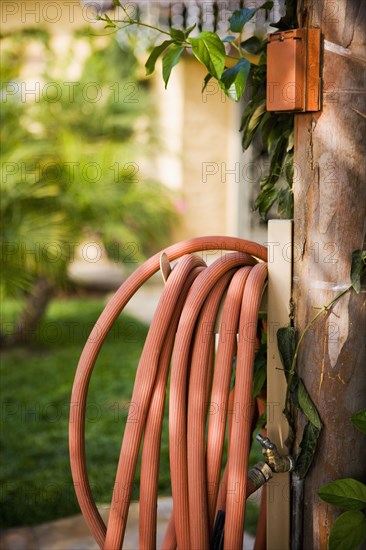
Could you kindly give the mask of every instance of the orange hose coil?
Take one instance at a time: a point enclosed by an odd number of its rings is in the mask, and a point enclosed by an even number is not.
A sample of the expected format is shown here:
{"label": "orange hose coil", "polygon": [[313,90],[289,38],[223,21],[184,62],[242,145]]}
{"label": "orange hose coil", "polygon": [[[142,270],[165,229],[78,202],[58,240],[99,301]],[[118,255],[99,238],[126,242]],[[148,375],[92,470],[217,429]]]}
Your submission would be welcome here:
{"label": "orange hose coil", "polygon": [[[247,481],[248,462],[253,414],[252,381],[259,307],[267,274],[267,248],[253,242],[229,237],[202,237],[181,242],[164,250],[170,261],[180,258],[168,277],[147,336],[138,366],[131,400],[137,409],[138,421],[126,424],[117,471],[109,519],[106,528],[93,499],[86,470],[85,447],[85,411],[88,387],[93,368],[103,343],[115,320],[138,288],[158,270],[161,253],[156,254],[142,265],[121,286],[101,314],[84,348],[76,371],[71,400],[69,432],[72,475],[80,507],[92,533],[101,548],[108,550],[118,550],[122,547],[137,459],[143,435],[140,492],[139,549],[154,549],[156,545],[156,526],[158,475],[162,424],[169,367],[171,362],[169,410],[169,441],[173,507],[173,514],[163,542],[163,549],[209,549],[217,505],[226,508],[224,550],[234,550],[242,547],[244,523],[245,497],[254,490]],[[235,251],[221,256],[207,268],[202,258],[192,253],[206,250]],[[228,459],[223,478],[225,485],[220,485],[220,473],[227,419],[230,430]],[[216,354],[214,328],[220,304],[226,293]],[[233,360],[236,353],[237,359],[234,390],[230,390]]]}

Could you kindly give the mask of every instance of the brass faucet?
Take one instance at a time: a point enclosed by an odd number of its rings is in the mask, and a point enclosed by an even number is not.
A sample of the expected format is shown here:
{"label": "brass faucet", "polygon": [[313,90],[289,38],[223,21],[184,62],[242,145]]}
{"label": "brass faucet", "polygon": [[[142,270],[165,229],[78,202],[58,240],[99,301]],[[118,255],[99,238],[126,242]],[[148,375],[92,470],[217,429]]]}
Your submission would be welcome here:
{"label": "brass faucet", "polygon": [[263,448],[262,451],[265,458],[265,462],[263,461],[257,463],[248,471],[248,476],[257,490],[259,488],[272,478],[274,473],[279,473],[290,472],[294,469],[295,463],[293,456],[283,456],[279,453],[275,444],[271,442],[269,438],[258,434],[256,438]]}
{"label": "brass faucet", "polygon": [[278,451],[276,445],[267,437],[257,434],[256,439],[261,444],[262,448],[262,452],[266,460],[266,461],[273,473],[281,473],[290,472],[294,469],[295,465],[294,459],[291,455],[285,456],[281,455]]}

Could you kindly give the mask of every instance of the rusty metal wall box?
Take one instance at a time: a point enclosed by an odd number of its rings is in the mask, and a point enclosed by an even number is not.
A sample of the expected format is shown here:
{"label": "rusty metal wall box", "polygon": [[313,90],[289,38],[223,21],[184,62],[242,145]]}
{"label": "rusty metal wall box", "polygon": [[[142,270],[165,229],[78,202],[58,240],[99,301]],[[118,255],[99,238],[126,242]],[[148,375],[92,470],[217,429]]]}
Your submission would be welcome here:
{"label": "rusty metal wall box", "polygon": [[268,34],[267,59],[267,96],[266,105],[267,111],[320,111],[320,29],[310,28],[302,28]]}

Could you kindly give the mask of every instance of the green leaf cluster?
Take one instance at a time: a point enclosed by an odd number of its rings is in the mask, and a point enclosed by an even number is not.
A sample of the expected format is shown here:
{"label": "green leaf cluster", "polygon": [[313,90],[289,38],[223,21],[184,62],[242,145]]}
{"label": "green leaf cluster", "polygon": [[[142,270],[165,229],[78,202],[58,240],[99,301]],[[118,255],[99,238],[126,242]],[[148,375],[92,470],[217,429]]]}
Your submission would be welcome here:
{"label": "green leaf cluster", "polygon": [[[292,185],[294,172],[293,167],[293,115],[267,112],[265,104],[266,86],[266,41],[254,34],[242,42],[241,35],[245,26],[260,10],[270,11],[273,7],[273,1],[267,1],[257,8],[244,7],[234,11],[229,19],[230,32],[234,34],[221,39],[216,32],[202,31],[195,37],[190,36],[194,26],[184,30],[172,28],[167,31],[146,24],[138,20],[130,19],[125,8],[126,19],[120,22],[126,26],[139,25],[152,28],[169,37],[153,49],[145,64],[146,74],[150,75],[154,72],[157,60],[162,56],[162,71],[165,87],[167,87],[172,70],[180,60],[186,50],[190,50],[199,62],[206,67],[208,73],[204,80],[203,92],[211,79],[215,78],[223,91],[231,100],[238,101],[242,98],[250,81],[251,85],[250,95],[251,99],[244,110],[241,125],[243,149],[247,149],[255,136],[261,136],[263,147],[270,156],[269,173],[260,181],[260,191],[255,203],[255,208],[264,219],[272,207],[276,202],[279,218],[289,218],[293,217],[293,200]],[[296,12],[293,1],[289,0],[285,17],[277,24],[281,28],[291,28],[296,20]],[[108,27],[112,25],[111,19],[104,17]],[[230,53],[226,50],[225,45],[230,46]],[[120,1],[115,1],[123,8]],[[231,55],[234,50],[236,55]]]}
{"label": "green leaf cluster", "polygon": [[204,65],[212,76],[219,80],[224,70],[225,64],[225,48],[223,43],[215,33],[207,31],[202,31],[197,37],[188,39],[192,49],[193,53],[198,60]]}
{"label": "green leaf cluster", "polygon": [[[277,337],[278,347],[288,383],[288,393],[291,400],[292,407],[295,407],[303,413],[307,419],[300,445],[300,452],[296,459],[296,471],[301,479],[305,477],[313,461],[316,449],[317,441],[323,425],[317,410],[302,380],[295,371],[295,367],[294,363],[296,356],[296,332],[293,326],[279,328],[277,332]],[[293,421],[291,407],[289,410],[286,402],[286,410],[284,411],[292,429],[293,429]]]}
{"label": "green leaf cluster", "polygon": [[329,550],[356,550],[366,539],[366,518],[365,514],[366,506],[366,485],[352,478],[344,478],[332,482],[320,488],[318,494],[323,501],[346,510],[335,521],[332,527],[329,539]]}
{"label": "green leaf cluster", "polygon": [[[350,274],[351,285],[340,292],[318,311],[314,317],[307,323],[297,343],[295,328],[290,326],[280,328],[277,333],[278,348],[284,368],[287,380],[287,388],[284,413],[288,420],[291,432],[289,437],[293,439],[294,424],[293,417],[293,407],[300,409],[308,421],[305,427],[300,447],[300,452],[296,461],[296,469],[300,479],[305,477],[312,463],[316,449],[317,441],[322,427],[322,423],[317,410],[308,393],[301,379],[296,372],[296,362],[299,349],[308,330],[323,313],[329,310],[334,303],[353,288],[359,294],[362,280],[366,273],[366,251],[356,250],[352,254],[352,258]],[[350,419],[355,428],[366,434],[366,408],[353,414]],[[287,446],[291,447],[292,440]]]}
{"label": "green leaf cluster", "polygon": [[232,100],[238,101],[242,96],[244,92],[248,78],[251,66],[249,61],[246,59],[242,59],[233,67],[229,68],[222,74],[221,78],[221,82],[223,86],[225,92]]}
{"label": "green leaf cluster", "polygon": [[[250,62],[245,58],[248,53],[256,53],[262,48],[262,42],[259,38],[254,36],[243,42],[242,46],[236,46],[240,55],[234,61],[233,66],[228,66],[226,52],[224,43],[240,41],[240,37],[230,36],[222,40],[215,32],[203,31],[194,37],[189,37],[195,26],[194,25],[185,30],[170,28],[169,32],[158,30],[171,37],[154,48],[145,64],[147,76],[154,72],[157,60],[163,53],[163,79],[167,87],[172,68],[177,64],[185,49],[190,49],[199,62],[206,67],[210,76],[216,78],[224,92],[231,98],[238,102],[244,92],[250,70]],[[270,1],[257,8],[244,8],[235,11],[230,19],[230,31],[237,33],[241,33],[245,24],[261,9],[271,10],[274,2]],[[142,23],[130,19],[125,22],[131,25]],[[109,20],[105,19],[109,25]]]}
{"label": "green leaf cluster", "polygon": [[269,173],[260,180],[260,191],[255,202],[255,206],[262,218],[266,217],[273,205],[277,202],[277,212],[280,218],[291,218],[293,214],[293,194],[292,189],[294,173],[293,163],[294,149],[294,115],[289,113],[283,114],[266,111],[266,65],[265,54],[263,54],[262,63],[252,68],[251,75],[253,89],[252,97],[243,113],[241,124],[242,138],[242,144],[244,151],[248,148],[256,136],[260,137],[263,147],[268,153],[270,160]]}
{"label": "green leaf cluster", "polygon": [[160,56],[164,54],[162,58],[162,71],[165,87],[167,87],[172,69],[176,66],[180,59],[188,44],[189,36],[195,27],[195,25],[193,25],[184,31],[180,30],[181,29],[170,28],[169,32],[170,38],[153,48],[145,64],[146,72],[147,76],[151,75],[155,70],[156,63]]}

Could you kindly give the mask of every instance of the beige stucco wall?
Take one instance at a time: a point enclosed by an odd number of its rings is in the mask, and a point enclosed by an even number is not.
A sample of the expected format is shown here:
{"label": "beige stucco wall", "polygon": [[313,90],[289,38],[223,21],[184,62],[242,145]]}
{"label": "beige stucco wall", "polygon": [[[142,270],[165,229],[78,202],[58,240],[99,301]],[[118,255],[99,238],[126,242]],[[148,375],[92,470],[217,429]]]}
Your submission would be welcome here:
{"label": "beige stucco wall", "polygon": [[231,131],[231,112],[235,106],[227,100],[214,81],[209,83],[207,91],[202,94],[201,89],[202,83],[207,71],[193,59],[187,57],[184,66],[184,91],[185,95],[184,112],[183,145],[183,195],[186,206],[183,228],[186,235],[192,236],[210,234],[228,234],[227,205],[227,183],[230,178],[224,172],[228,166],[229,158],[229,135]]}
{"label": "beige stucco wall", "polygon": [[172,75],[166,91],[159,74],[155,75],[154,86],[160,114],[160,136],[162,143],[161,157],[158,162],[158,178],[174,190],[178,209],[181,211],[181,220],[175,229],[174,239],[182,239],[200,235],[227,234],[237,234],[237,192],[239,183],[235,165],[240,154],[240,136],[238,129],[240,122],[240,109],[223,94],[215,81],[211,81],[203,94],[201,90],[206,71],[194,58],[186,55],[182,63],[173,69]]}

